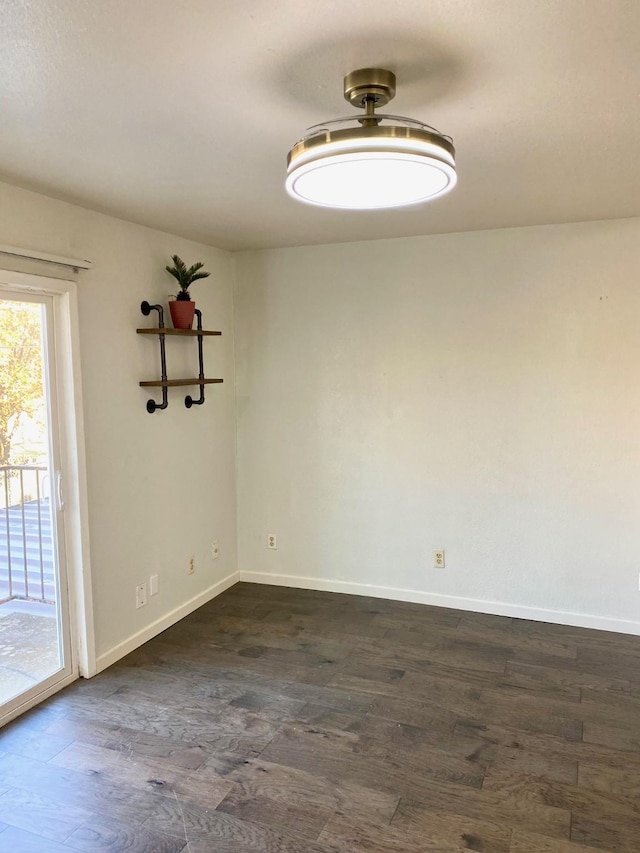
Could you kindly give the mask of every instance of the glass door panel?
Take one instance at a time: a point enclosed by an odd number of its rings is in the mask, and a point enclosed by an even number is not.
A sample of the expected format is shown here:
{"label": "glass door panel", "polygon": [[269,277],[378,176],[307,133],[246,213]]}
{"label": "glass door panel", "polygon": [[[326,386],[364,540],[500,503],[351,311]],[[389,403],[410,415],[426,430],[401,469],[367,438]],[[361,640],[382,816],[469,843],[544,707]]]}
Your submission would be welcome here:
{"label": "glass door panel", "polygon": [[66,678],[72,670],[66,576],[65,572],[62,505],[59,490],[61,471],[57,430],[57,401],[52,297],[13,295],[3,291],[0,295],[0,715]]}

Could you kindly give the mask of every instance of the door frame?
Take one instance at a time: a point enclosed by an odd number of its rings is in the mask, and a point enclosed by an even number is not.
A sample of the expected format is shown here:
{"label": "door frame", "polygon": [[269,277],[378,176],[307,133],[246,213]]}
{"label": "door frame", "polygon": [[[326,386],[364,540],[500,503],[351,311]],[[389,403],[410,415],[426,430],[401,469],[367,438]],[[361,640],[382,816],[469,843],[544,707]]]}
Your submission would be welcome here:
{"label": "door frame", "polygon": [[42,690],[0,715],[0,726],[7,722],[75,680],[79,675],[90,677],[97,672],[89,543],[87,476],[83,417],[78,306],[78,287],[75,281],[0,269],[0,299],[4,291],[10,291],[14,294],[52,296],[53,310],[53,345],[55,349],[55,371],[54,384],[57,390],[58,427],[64,487],[64,541],[60,543],[66,557],[71,648],[71,674],[51,685],[43,681]]}

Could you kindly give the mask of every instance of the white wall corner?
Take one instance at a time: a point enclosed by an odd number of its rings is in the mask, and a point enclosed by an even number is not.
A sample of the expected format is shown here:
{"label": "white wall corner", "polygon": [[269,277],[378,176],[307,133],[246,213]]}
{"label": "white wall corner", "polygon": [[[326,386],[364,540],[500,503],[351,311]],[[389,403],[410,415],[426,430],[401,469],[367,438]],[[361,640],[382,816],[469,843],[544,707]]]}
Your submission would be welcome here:
{"label": "white wall corner", "polygon": [[216,597],[235,584],[239,579],[239,572],[235,571],[194,597],[142,629],[107,651],[98,656],[95,675],[104,670],[122,658]]}

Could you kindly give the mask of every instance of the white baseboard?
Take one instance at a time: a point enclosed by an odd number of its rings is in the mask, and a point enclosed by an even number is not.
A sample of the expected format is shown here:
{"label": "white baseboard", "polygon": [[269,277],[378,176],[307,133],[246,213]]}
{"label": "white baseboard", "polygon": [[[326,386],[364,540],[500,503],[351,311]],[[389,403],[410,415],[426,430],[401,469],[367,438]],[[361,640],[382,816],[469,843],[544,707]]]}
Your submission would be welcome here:
{"label": "white baseboard", "polygon": [[325,579],[291,575],[278,575],[260,572],[236,571],[162,617],[98,657],[96,672],[100,672],[214,598],[239,581],[304,589],[319,590],[409,602],[571,626],[595,629],[640,636],[640,622],[574,612],[530,607],[522,605],[412,590],[331,579]]}
{"label": "white baseboard", "polygon": [[131,652],[220,594],[240,580],[239,572],[235,571],[199,594],[163,616],[108,651],[98,656],[97,661],[96,673],[101,672]]}
{"label": "white baseboard", "polygon": [[324,579],[301,576],[280,575],[258,572],[240,571],[238,580],[255,583],[343,593],[410,602],[536,621],[636,635],[640,635],[640,622],[566,611],[539,608],[507,603],[425,592],[416,590],[372,585],[332,579]]}

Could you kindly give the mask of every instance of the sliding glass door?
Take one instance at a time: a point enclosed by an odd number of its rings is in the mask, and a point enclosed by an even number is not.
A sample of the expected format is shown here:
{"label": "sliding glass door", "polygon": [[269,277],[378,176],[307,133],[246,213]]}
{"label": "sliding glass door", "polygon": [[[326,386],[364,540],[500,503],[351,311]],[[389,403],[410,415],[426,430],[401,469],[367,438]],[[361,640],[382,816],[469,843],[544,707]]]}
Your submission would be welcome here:
{"label": "sliding glass door", "polygon": [[19,707],[31,705],[39,695],[48,693],[74,676],[75,664],[72,656],[68,585],[65,558],[63,461],[61,457],[59,373],[56,362],[57,347],[54,318],[55,296],[0,289],[0,720],[13,715]]}

